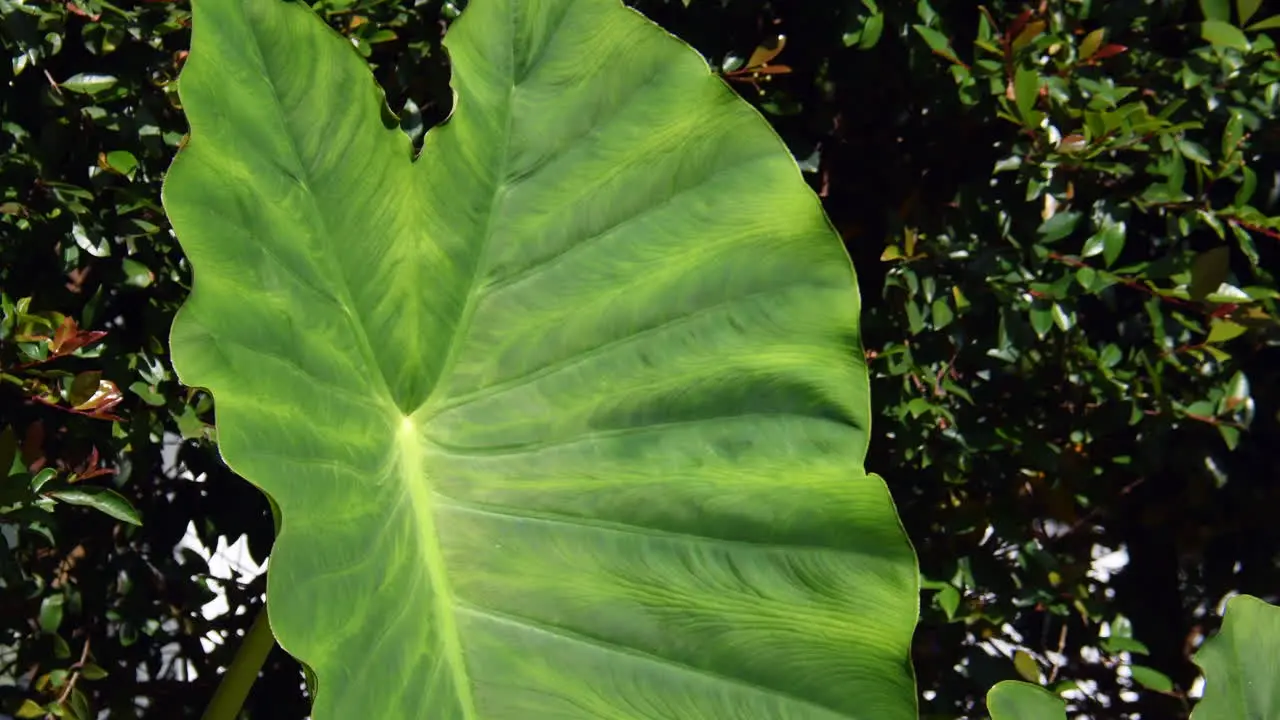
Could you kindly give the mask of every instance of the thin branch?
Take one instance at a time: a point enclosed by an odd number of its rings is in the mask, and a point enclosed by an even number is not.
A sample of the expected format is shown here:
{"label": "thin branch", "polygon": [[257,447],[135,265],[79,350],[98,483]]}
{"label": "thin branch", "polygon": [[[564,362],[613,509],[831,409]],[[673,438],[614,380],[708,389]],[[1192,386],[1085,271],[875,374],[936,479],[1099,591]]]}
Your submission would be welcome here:
{"label": "thin branch", "polygon": [[[63,690],[57,699],[56,704],[61,707],[66,703],[74,689],[84,665],[88,662],[90,650],[90,641],[86,638],[79,661],[74,666],[71,674]],[[55,714],[50,713],[45,715],[45,720],[56,720]]]}
{"label": "thin branch", "polygon": [[[1174,305],[1191,309],[1200,309],[1196,303],[1161,294],[1152,288],[1136,280],[1108,273],[1114,277],[1119,284],[1144,293]],[[1056,252],[1049,252],[1047,257],[1055,261],[1077,269],[1086,268],[1100,272],[1090,264],[1078,259],[1062,255]]]}
{"label": "thin branch", "polygon": [[1250,223],[1234,217],[1229,217],[1228,221],[1235,225],[1250,231],[1256,232],[1276,240],[1280,240],[1280,232],[1269,228]]}

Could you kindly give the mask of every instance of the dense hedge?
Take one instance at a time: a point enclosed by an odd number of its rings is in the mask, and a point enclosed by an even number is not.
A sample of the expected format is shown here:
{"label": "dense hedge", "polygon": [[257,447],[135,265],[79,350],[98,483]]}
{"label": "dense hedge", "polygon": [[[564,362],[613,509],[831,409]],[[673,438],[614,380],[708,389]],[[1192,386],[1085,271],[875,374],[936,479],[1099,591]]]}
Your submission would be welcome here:
{"label": "dense hedge", "polygon": [[[882,3],[865,0],[643,0],[635,6],[698,48],[786,139],[846,240],[867,299],[864,320],[878,421],[869,466],[887,477],[919,554],[926,587],[915,655],[925,715],[975,714],[993,682],[1022,675],[1068,693],[1076,710],[1098,717],[1185,717],[1196,672],[1188,656],[1215,624],[1225,594],[1247,591],[1275,603],[1280,586],[1280,454],[1280,387],[1275,270],[1280,267],[1280,165],[1277,161],[1280,64],[1270,32],[1280,26],[1258,0],[1126,3],[1078,0]],[[128,0],[0,1],[0,39],[10,60],[0,68],[0,470],[0,561],[0,715],[58,702],[75,718],[106,708],[112,718],[196,716],[261,602],[262,578],[246,585],[209,577],[205,560],[177,545],[189,526],[208,547],[245,534],[257,559],[268,555],[273,523],[266,502],[216,458],[212,399],[176,383],[165,354],[168,328],[190,277],[159,205],[159,182],[186,129],[174,88],[190,35],[186,3]],[[449,111],[448,67],[439,42],[461,1],[321,0],[315,7],[371,60],[406,131],[417,137]],[[299,667],[277,650],[251,699],[250,717],[303,718],[307,701]],[[227,591],[230,610],[209,620],[200,612],[216,585]],[[1098,558],[1128,557],[1107,573]]]}

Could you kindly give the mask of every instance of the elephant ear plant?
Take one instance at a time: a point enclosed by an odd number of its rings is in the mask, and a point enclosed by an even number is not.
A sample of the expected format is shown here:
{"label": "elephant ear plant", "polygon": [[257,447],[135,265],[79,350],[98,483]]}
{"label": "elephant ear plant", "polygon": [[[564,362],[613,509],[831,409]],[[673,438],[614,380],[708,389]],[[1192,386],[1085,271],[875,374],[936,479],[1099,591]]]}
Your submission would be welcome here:
{"label": "elephant ear plant", "polygon": [[277,502],[282,517],[267,584],[270,630],[317,678],[315,720],[381,719],[910,718],[916,713],[908,647],[917,611],[917,566],[883,481],[863,469],[870,415],[855,278],[841,242],[784,146],[763,119],[713,75],[697,53],[615,0],[474,0],[448,34],[457,110],[429,134],[418,158],[356,50],[302,5],[282,0],[194,0],[193,46],[179,86],[191,131],[164,184],[164,205],[194,270],[194,289],[172,328],[172,357],[183,382],[213,391],[223,459]]}

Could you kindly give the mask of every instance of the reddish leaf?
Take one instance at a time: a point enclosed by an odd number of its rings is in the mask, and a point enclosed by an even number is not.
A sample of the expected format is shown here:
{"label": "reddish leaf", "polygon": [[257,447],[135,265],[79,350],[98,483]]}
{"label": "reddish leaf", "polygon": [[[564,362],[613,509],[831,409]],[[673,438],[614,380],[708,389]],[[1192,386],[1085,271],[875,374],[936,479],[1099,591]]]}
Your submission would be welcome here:
{"label": "reddish leaf", "polygon": [[1027,45],[1043,32],[1048,24],[1043,21],[1037,21],[1026,24],[1025,29],[1012,41],[1012,49],[1018,50]]}
{"label": "reddish leaf", "polygon": [[74,474],[70,480],[71,482],[93,478],[105,475],[113,474],[117,471],[113,468],[99,467],[100,458],[96,447],[92,447],[90,452],[87,458],[75,469]]}
{"label": "reddish leaf", "polygon": [[783,35],[778,35],[772,44],[763,44],[756,48],[746,64],[746,68],[755,68],[767,65],[772,60],[784,49],[786,42],[786,37]]}
{"label": "reddish leaf", "polygon": [[56,354],[61,356],[70,354],[81,348],[92,344],[100,340],[108,334],[106,331],[81,331],[74,337],[67,341]]}
{"label": "reddish leaf", "polygon": [[95,22],[99,20],[101,16],[100,14],[90,14],[79,7],[73,2],[66,2],[65,5],[68,10],[73,14],[88,18],[90,20]]}
{"label": "reddish leaf", "polygon": [[69,281],[66,285],[67,289],[75,293],[80,293],[83,289],[83,284],[89,273],[89,267],[70,270],[67,274]]}
{"label": "reddish leaf", "polygon": [[1059,152],[1066,152],[1068,153],[1079,152],[1087,147],[1087,141],[1084,135],[1078,134],[1072,134],[1063,137],[1059,143],[1057,148]]}
{"label": "reddish leaf", "polygon": [[96,414],[110,410],[120,403],[123,398],[122,393],[114,383],[108,380],[99,380],[96,390],[85,400],[75,405],[75,410],[89,411]]}
{"label": "reddish leaf", "polygon": [[61,354],[61,350],[65,344],[78,334],[79,329],[73,317],[66,316],[58,327],[50,344],[50,351],[55,355]]}
{"label": "reddish leaf", "polygon": [[1099,49],[1096,53],[1091,56],[1090,60],[1095,62],[1126,52],[1128,47],[1116,44],[1109,44]]}
{"label": "reddish leaf", "polygon": [[115,474],[116,470],[112,468],[101,467],[97,467],[82,473],[77,473],[76,478],[80,480],[89,479],[105,475]]}
{"label": "reddish leaf", "polygon": [[1032,11],[1026,10],[1021,13],[1008,28],[1005,34],[1004,41],[1007,46],[1011,44],[1014,38],[1020,34],[1033,15]]}
{"label": "reddish leaf", "polygon": [[21,459],[31,472],[36,472],[44,466],[46,461],[44,455],[43,444],[45,435],[42,421],[36,421],[27,427],[21,447]]}
{"label": "reddish leaf", "polygon": [[102,405],[91,409],[84,409],[72,407],[65,407],[59,404],[56,397],[52,398],[37,396],[32,399],[54,408],[67,412],[95,419],[115,421],[122,421],[123,418],[107,412],[119,403],[120,399],[103,403]]}

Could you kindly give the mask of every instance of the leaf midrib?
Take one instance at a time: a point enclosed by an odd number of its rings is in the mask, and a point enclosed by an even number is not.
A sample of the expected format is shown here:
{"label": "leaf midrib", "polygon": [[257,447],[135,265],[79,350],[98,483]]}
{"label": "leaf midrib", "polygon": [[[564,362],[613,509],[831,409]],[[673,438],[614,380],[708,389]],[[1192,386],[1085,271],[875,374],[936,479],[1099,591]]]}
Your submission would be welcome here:
{"label": "leaf midrib", "polygon": [[436,504],[432,497],[432,484],[421,461],[429,446],[415,418],[425,425],[433,414],[433,407],[440,403],[441,391],[458,361],[461,342],[469,332],[479,296],[478,285],[491,251],[495,217],[505,192],[513,117],[512,106],[515,90],[515,17],[508,14],[509,25],[508,62],[511,84],[506,97],[504,125],[490,202],[476,260],[466,286],[466,299],[448,342],[448,351],[425,400],[415,409],[406,414],[401,427],[411,445],[400,450],[411,455],[403,464],[402,482],[411,499],[417,519],[421,545],[432,587],[435,613],[440,623],[440,640],[464,720],[479,720],[456,619],[458,601],[453,591],[435,519]]}
{"label": "leaf midrib", "polygon": [[431,624],[450,672],[456,699],[465,720],[478,720],[457,624],[455,609],[457,602],[450,585],[435,520],[435,502],[425,477],[423,458],[425,451],[420,438],[421,431],[410,418],[406,417],[402,422],[397,438],[397,453],[400,458],[400,478],[411,503],[418,525],[421,549],[426,559],[426,567],[432,593],[432,613],[438,622]]}

